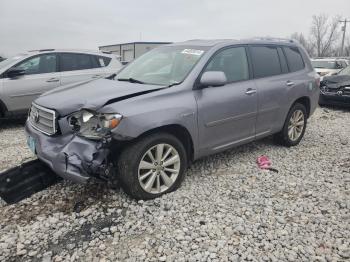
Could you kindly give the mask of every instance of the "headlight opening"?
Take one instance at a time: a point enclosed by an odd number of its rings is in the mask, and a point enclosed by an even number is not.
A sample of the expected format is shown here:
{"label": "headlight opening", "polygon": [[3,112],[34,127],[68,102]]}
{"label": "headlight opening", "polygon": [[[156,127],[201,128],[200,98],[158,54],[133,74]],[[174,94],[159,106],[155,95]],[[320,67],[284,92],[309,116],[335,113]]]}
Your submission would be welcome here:
{"label": "headlight opening", "polygon": [[99,139],[107,135],[113,129],[117,127],[120,123],[122,116],[119,114],[114,113],[110,114],[97,113],[85,110],[84,110],[72,115],[69,119],[69,123],[72,127],[73,131],[77,132],[81,136],[92,139]]}

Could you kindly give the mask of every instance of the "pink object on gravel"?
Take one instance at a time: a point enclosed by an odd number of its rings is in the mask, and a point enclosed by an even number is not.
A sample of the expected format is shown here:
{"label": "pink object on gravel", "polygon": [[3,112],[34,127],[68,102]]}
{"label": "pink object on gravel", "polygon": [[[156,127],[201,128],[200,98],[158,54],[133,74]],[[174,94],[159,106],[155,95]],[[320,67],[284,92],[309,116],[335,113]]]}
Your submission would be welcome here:
{"label": "pink object on gravel", "polygon": [[271,163],[272,164],[270,160],[267,156],[262,155],[257,158],[257,163],[260,169],[268,170],[278,173],[278,170],[274,168],[271,167]]}
{"label": "pink object on gravel", "polygon": [[259,167],[259,168],[264,169],[269,169],[271,166],[271,162],[267,156],[261,155],[263,156],[259,156],[257,159],[257,163]]}

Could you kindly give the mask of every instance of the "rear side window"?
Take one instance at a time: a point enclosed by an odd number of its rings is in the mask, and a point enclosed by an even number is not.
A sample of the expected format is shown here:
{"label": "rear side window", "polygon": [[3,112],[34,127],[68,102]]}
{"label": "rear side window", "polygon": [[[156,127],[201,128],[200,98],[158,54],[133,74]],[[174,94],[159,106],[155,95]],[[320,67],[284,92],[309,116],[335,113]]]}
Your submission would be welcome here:
{"label": "rear side window", "polygon": [[218,52],[212,59],[206,67],[205,71],[223,71],[225,74],[228,82],[233,82],[245,80],[249,79],[249,71],[247,58],[246,54],[245,47],[235,47],[231,48],[228,48]]}
{"label": "rear side window", "polygon": [[250,47],[252,58],[254,73],[254,77],[257,78],[266,77],[281,74],[282,72],[278,54],[277,48],[273,46],[254,46]]}
{"label": "rear side window", "polygon": [[98,63],[98,62],[93,55],[83,54],[66,53],[62,53],[61,55],[60,53],[60,71],[68,71],[83,70],[95,68],[100,67]]}
{"label": "rear side window", "polygon": [[301,55],[297,47],[283,47],[287,60],[290,72],[293,72],[298,71],[304,69],[304,63]]}
{"label": "rear side window", "polygon": [[95,58],[96,58],[98,62],[98,66],[100,67],[104,67],[108,66],[111,61],[111,58],[107,57],[99,56],[95,56]]}

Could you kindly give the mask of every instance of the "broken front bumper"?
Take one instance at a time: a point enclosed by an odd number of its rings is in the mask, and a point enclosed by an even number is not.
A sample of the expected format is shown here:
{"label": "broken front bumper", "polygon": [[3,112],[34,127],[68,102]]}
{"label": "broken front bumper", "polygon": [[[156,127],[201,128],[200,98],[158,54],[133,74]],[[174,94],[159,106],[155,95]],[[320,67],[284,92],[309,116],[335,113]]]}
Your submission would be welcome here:
{"label": "broken front bumper", "polygon": [[323,105],[322,104],[328,105],[326,104],[333,105],[345,105],[350,106],[350,95],[344,95],[336,93],[324,92],[320,92],[319,103],[319,104]]}
{"label": "broken front bumper", "polygon": [[71,133],[57,136],[48,136],[33,128],[27,120],[25,130],[27,138],[34,142],[35,153],[40,160],[44,162],[58,175],[65,179],[68,179],[80,183],[85,183],[93,176],[99,177],[106,169],[106,160],[109,153],[109,150],[105,142],[88,140]]}

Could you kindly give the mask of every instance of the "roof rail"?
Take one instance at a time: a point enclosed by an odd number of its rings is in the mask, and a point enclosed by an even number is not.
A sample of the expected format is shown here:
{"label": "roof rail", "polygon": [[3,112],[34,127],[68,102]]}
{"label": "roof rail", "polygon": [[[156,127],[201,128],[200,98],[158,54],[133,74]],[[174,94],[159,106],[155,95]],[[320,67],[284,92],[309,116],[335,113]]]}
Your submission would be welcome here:
{"label": "roof rail", "polygon": [[283,38],[267,37],[255,37],[251,39],[256,40],[263,40],[268,41],[283,42],[294,43],[297,41],[293,39]]}
{"label": "roof rail", "polygon": [[44,52],[49,51],[53,51],[56,49],[42,49],[38,50],[31,50],[27,52]]}

